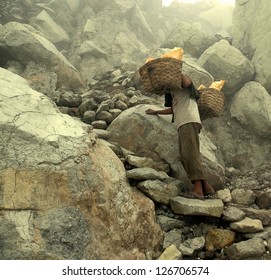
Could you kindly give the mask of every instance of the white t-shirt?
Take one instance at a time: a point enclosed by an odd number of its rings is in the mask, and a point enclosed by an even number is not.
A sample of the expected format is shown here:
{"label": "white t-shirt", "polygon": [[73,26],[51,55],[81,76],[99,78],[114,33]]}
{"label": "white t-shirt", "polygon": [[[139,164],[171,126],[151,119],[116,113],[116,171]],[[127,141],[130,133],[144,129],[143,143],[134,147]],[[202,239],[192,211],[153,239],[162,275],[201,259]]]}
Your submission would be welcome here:
{"label": "white t-shirt", "polygon": [[178,89],[171,91],[172,96],[173,100],[173,105],[174,121],[175,125],[176,123],[177,129],[181,126],[185,124],[193,122],[201,124],[201,120],[200,117],[197,103],[195,99],[191,98],[190,97],[190,89],[188,88],[180,88],[182,89]]}

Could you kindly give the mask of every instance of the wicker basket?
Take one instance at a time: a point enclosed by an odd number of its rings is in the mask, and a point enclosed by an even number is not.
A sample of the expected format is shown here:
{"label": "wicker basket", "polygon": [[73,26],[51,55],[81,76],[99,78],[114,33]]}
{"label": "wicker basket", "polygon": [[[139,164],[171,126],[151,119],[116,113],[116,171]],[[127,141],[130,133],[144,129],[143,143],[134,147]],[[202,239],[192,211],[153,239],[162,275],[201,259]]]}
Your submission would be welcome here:
{"label": "wicker basket", "polygon": [[158,58],[148,62],[139,69],[139,72],[142,79],[145,91],[150,92],[161,95],[166,91],[171,89],[180,88],[181,86],[182,61],[174,58]]}
{"label": "wicker basket", "polygon": [[224,102],[225,98],[223,92],[220,91],[212,88],[205,88],[201,90],[200,89],[201,94],[199,100],[197,101],[201,118],[203,120],[209,118],[215,117],[219,117],[223,111],[224,107]]}

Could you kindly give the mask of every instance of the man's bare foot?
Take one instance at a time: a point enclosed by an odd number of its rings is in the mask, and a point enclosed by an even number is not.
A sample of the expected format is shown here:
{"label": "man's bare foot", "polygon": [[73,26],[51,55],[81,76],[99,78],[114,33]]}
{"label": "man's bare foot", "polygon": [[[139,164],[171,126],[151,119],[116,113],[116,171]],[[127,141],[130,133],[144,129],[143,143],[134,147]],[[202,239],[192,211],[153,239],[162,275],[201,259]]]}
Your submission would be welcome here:
{"label": "man's bare foot", "polygon": [[194,187],[192,191],[190,193],[199,198],[204,198],[203,187],[202,181],[201,180],[198,180],[194,181]]}
{"label": "man's bare foot", "polygon": [[215,190],[213,188],[207,181],[208,180],[201,181],[203,182],[203,191],[204,195],[209,195],[211,196],[215,194]]}

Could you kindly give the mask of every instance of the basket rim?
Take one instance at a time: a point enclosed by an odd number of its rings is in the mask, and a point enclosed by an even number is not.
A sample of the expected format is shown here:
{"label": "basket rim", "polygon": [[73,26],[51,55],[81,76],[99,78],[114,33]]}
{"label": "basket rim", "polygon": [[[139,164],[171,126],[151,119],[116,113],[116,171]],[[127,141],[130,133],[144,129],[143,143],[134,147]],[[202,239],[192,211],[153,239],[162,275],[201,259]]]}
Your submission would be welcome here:
{"label": "basket rim", "polygon": [[147,62],[142,66],[139,69],[140,73],[145,67],[147,67],[158,62],[162,61],[166,62],[165,61],[176,63],[183,64],[183,61],[176,58],[172,58],[169,57],[165,58],[158,58],[151,60]]}

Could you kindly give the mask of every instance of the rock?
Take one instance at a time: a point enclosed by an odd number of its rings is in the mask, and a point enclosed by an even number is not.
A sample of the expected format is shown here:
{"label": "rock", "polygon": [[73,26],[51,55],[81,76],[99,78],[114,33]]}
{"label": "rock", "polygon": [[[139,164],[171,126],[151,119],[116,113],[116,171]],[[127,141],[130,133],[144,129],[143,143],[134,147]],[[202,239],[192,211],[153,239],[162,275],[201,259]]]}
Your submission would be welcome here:
{"label": "rock", "polygon": [[63,259],[80,259],[84,258],[85,253],[84,253],[88,243],[91,241],[91,234],[89,230],[88,224],[84,216],[78,208],[74,207],[67,206],[65,207],[49,209],[31,221],[31,224],[35,222],[37,230],[41,233],[43,241],[46,241],[46,245],[51,256],[62,256]]}
{"label": "rock", "polygon": [[256,197],[253,191],[245,189],[236,189],[231,192],[232,198],[234,203],[245,205],[250,205],[254,203]]}
{"label": "rock", "polygon": [[33,61],[29,61],[25,67],[24,71],[15,73],[21,76],[27,80],[31,87],[33,89],[46,95],[51,98],[54,102],[58,102],[60,96],[58,95],[56,91],[58,78],[56,73],[52,71],[50,71],[43,66],[35,63]]}
{"label": "rock", "polygon": [[69,91],[64,91],[64,92],[60,94],[60,97],[57,103],[58,106],[71,107],[79,107],[82,101],[80,95],[76,94],[73,93],[75,92]]}
{"label": "rock", "polygon": [[92,128],[100,129],[104,129],[104,131],[107,127],[107,125],[106,121],[102,120],[96,120],[94,121],[90,124],[94,127]]}
{"label": "rock", "polygon": [[205,247],[207,251],[211,251],[220,250],[233,244],[235,239],[235,232],[228,230],[227,230],[215,228],[207,232],[206,238]]}
{"label": "rock", "polygon": [[2,51],[6,53],[5,59],[10,60],[16,60],[25,65],[31,60],[38,64],[41,64],[45,66],[50,70],[56,73],[58,77],[57,86],[60,87],[64,85],[68,86],[72,89],[85,87],[85,84],[76,68],[60,53],[52,43],[37,33],[35,29],[30,26],[14,22],[10,22],[3,26],[0,26],[0,43]]}
{"label": "rock", "polygon": [[105,131],[107,130],[99,129],[93,129],[93,131],[97,134],[98,138],[105,139],[106,141],[109,137],[109,132]]}
{"label": "rock", "polygon": [[161,171],[157,171],[154,169],[148,167],[144,167],[142,168],[135,168],[126,172],[128,178],[138,180],[164,180],[168,178],[169,177],[165,172]]}
{"label": "rock", "polygon": [[240,123],[248,128],[251,132],[255,133],[260,136],[270,138],[271,136],[271,105],[271,97],[263,86],[256,82],[249,82],[242,87],[235,95],[232,101],[230,109],[231,116],[237,119]]}
{"label": "rock", "polygon": [[192,256],[197,252],[204,248],[205,242],[205,238],[203,237],[196,237],[194,238],[185,240],[182,244],[180,244],[178,248],[181,252],[183,256]]}
{"label": "rock", "polygon": [[224,80],[226,81],[222,91],[228,94],[233,94],[237,91],[242,88],[243,85],[251,80],[253,76],[254,72],[254,67],[250,61],[236,48],[230,45],[228,41],[224,40],[221,40],[209,48],[202,54],[198,60],[198,64],[211,74],[215,80]]}
{"label": "rock", "polygon": [[224,205],[220,199],[211,199],[203,201],[198,199],[188,199],[179,196],[174,198],[170,199],[170,205],[174,213],[178,214],[187,215],[207,216],[212,217],[220,217],[222,214]]}
{"label": "rock", "polygon": [[244,219],[246,215],[244,211],[241,210],[236,207],[230,206],[228,206],[228,207],[224,209],[223,214],[223,219],[230,222],[236,222],[240,221]]}
{"label": "rock", "polygon": [[182,258],[182,253],[177,249],[176,245],[173,244],[171,245],[165,249],[163,253],[162,253],[158,259],[159,260],[178,260]]}
{"label": "rock", "polygon": [[271,238],[270,238],[267,243],[267,249],[269,252],[270,254],[271,248]]}
{"label": "rock", "polygon": [[32,90],[24,79],[0,67],[0,124],[1,134],[0,143],[2,156],[0,160],[0,197],[1,205],[0,232],[2,240],[0,253],[1,259],[148,259],[160,252],[158,248],[162,246],[162,231],[156,220],[153,202],[136,189],[131,187],[127,181],[126,174],[123,164],[111,149],[97,138],[96,134],[90,131],[88,126],[76,119],[61,113],[53,103],[44,95]]}
{"label": "rock", "polygon": [[271,225],[271,210],[258,209],[250,208],[245,208],[243,207],[242,209],[247,217],[251,218],[252,219],[256,219],[261,221],[263,225],[263,226],[267,226]]}
{"label": "rock", "polygon": [[118,109],[123,110],[121,111],[128,109],[128,105],[126,103],[121,100],[117,100],[115,104],[115,108]]}
{"label": "rock", "polygon": [[148,180],[141,182],[137,185],[138,189],[139,189],[154,201],[160,203],[168,205],[169,203],[170,198],[175,197],[178,195],[179,191],[177,187],[174,184],[170,183],[165,183],[161,181],[157,180]]}
{"label": "rock", "polygon": [[139,38],[142,38],[142,34],[144,39],[146,37],[150,44],[156,43],[156,38],[151,29],[139,5],[137,4],[135,4],[127,11],[126,16],[129,21],[129,23],[132,27],[137,26],[138,26],[138,30],[136,32]]}
{"label": "rock", "polygon": [[95,121],[96,117],[95,119],[96,114],[95,111],[94,111],[89,110],[85,111],[82,119],[83,121],[84,122],[88,124],[90,124]]}
{"label": "rock", "polygon": [[112,114],[113,118],[114,119],[120,115],[122,111],[123,110],[117,109],[109,109],[109,112]]}
{"label": "rock", "polygon": [[216,42],[216,39],[210,35],[207,34],[200,31],[196,28],[185,22],[181,22],[171,33],[161,45],[162,48],[168,48],[172,49],[177,46],[181,46],[184,50],[185,55],[186,53],[196,58],[200,57],[202,53]]}
{"label": "rock", "polygon": [[[268,10],[269,7],[267,2],[263,1],[259,3],[259,2],[255,0],[243,1],[236,3],[233,16],[232,40],[232,44],[239,49],[249,58],[255,67],[256,74],[254,80],[262,84],[270,93],[271,87],[270,77],[271,65],[270,46],[267,35],[270,31],[271,21]],[[247,29],[247,25],[254,28]],[[255,13],[260,16],[255,17]],[[265,23],[262,25],[263,19]]]}
{"label": "rock", "polygon": [[241,260],[254,259],[258,257],[261,257],[266,251],[265,247],[261,238],[254,238],[248,240],[237,243],[232,244],[229,248],[225,248],[225,253],[228,257],[229,259],[234,260]]}
{"label": "rock", "polygon": [[87,35],[90,34],[90,35],[95,33],[97,28],[96,23],[93,19],[88,19],[86,22],[85,27],[84,25],[83,33],[86,33]]}
{"label": "rock", "polygon": [[230,223],[230,228],[235,231],[238,232],[245,233],[249,233],[258,232],[264,230],[262,223],[259,219],[253,219],[245,217],[243,220],[236,222],[234,222]]}
{"label": "rock", "polygon": [[126,158],[126,161],[130,164],[134,166],[139,168],[144,167],[150,167],[152,168],[155,164],[155,163],[152,159],[145,157],[141,157],[132,155],[128,155]]}
{"label": "rock", "polygon": [[106,99],[108,100],[103,101],[100,103],[98,108],[96,112],[97,114],[103,111],[109,111],[109,110],[114,108],[114,104],[112,100],[110,99]]}
{"label": "rock", "polygon": [[78,109],[79,112],[82,117],[86,111],[94,111],[96,113],[97,108],[98,106],[94,99],[90,97],[90,98],[86,99],[88,100],[83,100],[81,104]]}
{"label": "rock", "polygon": [[160,225],[163,230],[163,231],[167,232],[175,228],[180,228],[184,227],[185,223],[184,221],[179,220],[167,217],[167,216],[162,215],[158,215],[157,217],[159,225]]}
{"label": "rock", "polygon": [[134,96],[129,99],[129,103],[130,107],[140,104],[140,103],[137,96]]}
{"label": "rock", "polygon": [[180,229],[173,229],[165,233],[163,244],[163,248],[165,249],[166,248],[172,244],[173,244],[177,247],[181,244],[182,240],[182,230]]}
{"label": "rock", "polygon": [[142,167],[149,167],[154,169],[158,171],[163,171],[167,173],[170,171],[169,165],[165,163],[161,161],[162,162],[157,162],[147,157],[141,157],[133,155],[128,155],[125,159],[129,164],[135,167],[141,168]]}
{"label": "rock", "polygon": [[30,21],[30,23],[34,28],[42,33],[44,37],[50,41],[57,46],[64,46],[71,41],[70,40],[69,36],[63,28],[56,23],[48,13],[44,10],[41,12],[35,17]]}
{"label": "rock", "polygon": [[265,240],[269,240],[267,239],[271,238],[271,226],[268,226],[264,228],[264,231],[257,232],[253,233],[245,233],[243,234],[245,238],[250,239],[255,238],[259,238]]}
{"label": "rock", "polygon": [[96,119],[98,120],[105,121],[108,126],[113,120],[113,117],[111,113],[107,111],[102,111],[98,113],[96,113]]}
{"label": "rock", "polygon": [[95,45],[95,43],[91,41],[85,41],[81,46],[78,51],[79,55],[83,58],[86,58],[86,56],[91,56],[97,58],[103,58],[108,59],[108,56],[106,52]]}
{"label": "rock", "polygon": [[232,197],[231,192],[229,189],[224,189],[222,190],[218,190],[216,194],[218,198],[222,200],[223,202],[228,203],[232,201]]}
{"label": "rock", "polygon": [[261,193],[257,195],[256,196],[255,204],[261,209],[267,209],[271,207],[271,192],[269,189],[268,191]]}

